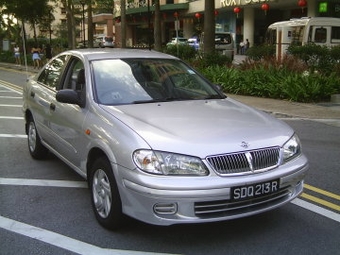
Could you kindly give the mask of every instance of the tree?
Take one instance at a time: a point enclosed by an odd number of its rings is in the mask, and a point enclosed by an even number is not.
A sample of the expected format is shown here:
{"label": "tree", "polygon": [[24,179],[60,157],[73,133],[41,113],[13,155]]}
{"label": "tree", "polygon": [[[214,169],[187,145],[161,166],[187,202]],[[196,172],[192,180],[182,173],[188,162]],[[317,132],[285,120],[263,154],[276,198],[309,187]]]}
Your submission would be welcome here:
{"label": "tree", "polygon": [[[0,0],[0,6],[1,6],[5,7],[7,14],[11,14],[19,20],[21,20],[30,24],[34,30],[34,34],[36,35],[36,33],[35,29],[36,25],[42,22],[44,16],[45,18],[47,13],[49,13],[49,6],[48,4],[49,0],[24,0],[26,1],[18,0]],[[35,39],[36,41],[36,37],[35,35]]]}
{"label": "tree", "polygon": [[96,13],[113,13],[113,0],[96,0],[94,1],[95,5],[95,8],[93,8],[93,12]]}
{"label": "tree", "polygon": [[215,1],[213,0],[205,0],[204,24],[204,53],[206,54],[210,54],[214,53],[215,49],[215,17],[214,13],[215,9]]}

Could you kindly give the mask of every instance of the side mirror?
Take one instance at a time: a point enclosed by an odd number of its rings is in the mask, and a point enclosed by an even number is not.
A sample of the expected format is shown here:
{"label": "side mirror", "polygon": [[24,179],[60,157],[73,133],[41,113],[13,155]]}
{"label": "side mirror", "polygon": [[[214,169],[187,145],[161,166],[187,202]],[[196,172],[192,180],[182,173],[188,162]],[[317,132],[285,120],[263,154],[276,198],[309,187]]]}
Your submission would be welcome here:
{"label": "side mirror", "polygon": [[81,106],[79,107],[84,107],[84,103],[83,101],[77,92],[71,89],[65,89],[57,92],[56,97],[56,99],[58,102],[70,104],[75,104]]}

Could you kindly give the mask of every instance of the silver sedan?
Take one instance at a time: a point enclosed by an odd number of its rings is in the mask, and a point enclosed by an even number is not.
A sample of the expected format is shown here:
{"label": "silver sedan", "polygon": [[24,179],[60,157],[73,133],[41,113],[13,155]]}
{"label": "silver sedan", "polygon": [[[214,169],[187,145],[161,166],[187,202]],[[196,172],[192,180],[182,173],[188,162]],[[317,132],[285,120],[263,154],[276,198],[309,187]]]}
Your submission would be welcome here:
{"label": "silver sedan", "polygon": [[82,176],[88,180],[94,213],[100,224],[107,228],[116,229],[122,225],[127,216],[152,224],[163,225],[220,221],[243,217],[270,210],[286,203],[298,196],[303,191],[303,180],[308,168],[308,162],[301,150],[300,141],[292,129],[284,123],[262,112],[242,104],[224,95],[219,89],[182,61],[174,57],[153,51],[124,49],[69,50],[55,57],[36,75],[30,79],[24,89],[24,109],[29,152],[34,159],[42,159],[50,152],[56,155]]}

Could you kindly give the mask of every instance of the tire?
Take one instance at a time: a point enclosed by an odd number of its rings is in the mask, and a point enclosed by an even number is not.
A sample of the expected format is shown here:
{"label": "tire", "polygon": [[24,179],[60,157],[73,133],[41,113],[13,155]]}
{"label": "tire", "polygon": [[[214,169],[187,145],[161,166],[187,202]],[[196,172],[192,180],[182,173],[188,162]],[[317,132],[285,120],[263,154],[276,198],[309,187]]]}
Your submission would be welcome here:
{"label": "tire", "polygon": [[90,170],[90,177],[91,199],[92,205],[97,221],[104,227],[108,229],[115,230],[121,227],[125,221],[125,217],[122,212],[122,205],[117,185],[112,170],[110,163],[104,156],[95,160]]}
{"label": "tire", "polygon": [[31,156],[35,159],[45,159],[48,153],[48,149],[41,143],[41,140],[32,117],[28,120],[27,132],[28,138],[28,148]]}

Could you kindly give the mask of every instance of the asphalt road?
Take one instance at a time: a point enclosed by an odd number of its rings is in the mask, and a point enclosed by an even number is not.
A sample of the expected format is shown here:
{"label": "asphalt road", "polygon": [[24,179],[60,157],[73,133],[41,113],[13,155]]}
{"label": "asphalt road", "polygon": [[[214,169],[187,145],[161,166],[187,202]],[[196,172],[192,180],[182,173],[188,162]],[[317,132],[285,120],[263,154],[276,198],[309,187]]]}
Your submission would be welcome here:
{"label": "asphalt road", "polygon": [[59,160],[51,154],[47,160],[36,161],[31,158],[28,151],[21,109],[21,92],[9,84],[16,84],[19,88],[25,83],[26,75],[22,73],[0,69],[0,255],[44,254],[134,254],[190,254],[194,255],[247,254],[340,254],[340,175],[340,128],[311,120],[283,119],[297,131],[303,144],[303,148],[310,161],[311,168],[306,180],[305,191],[301,197],[276,210],[247,218],[217,223],[185,225],[165,227],[153,226],[131,219],[124,229],[114,232],[103,229],[96,221],[90,205],[90,194],[85,181]]}

